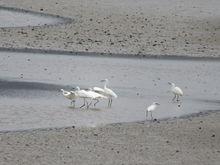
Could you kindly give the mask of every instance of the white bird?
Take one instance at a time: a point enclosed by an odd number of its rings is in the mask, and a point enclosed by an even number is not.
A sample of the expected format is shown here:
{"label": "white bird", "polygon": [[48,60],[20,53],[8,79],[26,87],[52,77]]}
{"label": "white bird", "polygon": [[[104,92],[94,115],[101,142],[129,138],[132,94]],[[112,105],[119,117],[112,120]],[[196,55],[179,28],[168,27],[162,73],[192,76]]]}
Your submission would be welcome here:
{"label": "white bird", "polygon": [[183,92],[181,88],[177,87],[174,83],[169,82],[167,83],[171,85],[171,91],[174,95],[173,99],[172,100],[174,101],[176,97],[178,99],[176,101],[178,102],[179,101],[179,97],[182,96],[183,96]]}
{"label": "white bird", "polygon": [[117,93],[112,92],[114,91],[108,88],[107,87],[108,82],[109,84],[109,80],[107,79],[103,79],[105,80],[101,80],[101,82],[104,82],[104,88],[103,89],[98,87],[94,87],[93,89],[94,91],[103,95],[107,97],[108,97],[108,107],[111,107],[112,103],[112,99],[115,98],[119,97],[115,94]]}
{"label": "white bird", "polygon": [[72,104],[75,108],[75,102],[77,97],[75,93],[71,91],[70,92],[68,91],[63,90],[65,89],[61,89],[63,96],[70,100],[71,100],[71,106]]}
{"label": "white bird", "polygon": [[83,90],[81,90],[77,85],[76,90],[77,91],[73,91],[76,93],[77,97],[82,98],[83,98],[84,102],[85,103],[81,106],[79,107],[81,108],[85,106],[86,104],[87,106],[87,110],[89,107],[89,105],[86,99],[92,99],[91,93],[90,95],[87,91]]}
{"label": "white bird", "polygon": [[151,113],[151,121],[153,118],[153,114],[152,116],[153,111],[157,108],[158,105],[161,105],[157,102],[153,102],[153,104],[151,104],[151,105],[147,107],[146,114],[146,120],[148,116],[148,113]]}
{"label": "white bird", "polygon": [[89,93],[92,98],[91,103],[89,105],[93,104],[92,103],[92,100],[96,100],[96,102],[94,104],[95,107],[96,105],[99,101],[99,99],[107,99],[109,98],[105,96],[92,90],[92,88],[89,88],[88,91],[87,89],[88,95]]}

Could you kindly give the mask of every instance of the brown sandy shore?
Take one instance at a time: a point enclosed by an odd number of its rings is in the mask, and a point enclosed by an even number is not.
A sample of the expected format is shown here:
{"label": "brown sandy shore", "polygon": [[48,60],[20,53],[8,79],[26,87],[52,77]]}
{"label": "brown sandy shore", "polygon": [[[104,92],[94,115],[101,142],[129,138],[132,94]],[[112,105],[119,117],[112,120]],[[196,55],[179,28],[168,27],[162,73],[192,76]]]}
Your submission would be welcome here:
{"label": "brown sandy shore", "polygon": [[61,0],[57,1],[51,0],[43,1],[45,0],[1,0],[0,5],[33,11],[48,14],[58,15],[64,17],[70,18],[74,20],[72,23],[66,25],[42,27],[3,28],[0,28],[0,47],[9,48],[28,48],[52,50],[61,50],[81,52],[90,52],[109,53],[124,54],[147,55],[179,55],[201,57],[201,56],[212,57],[220,57],[220,20],[219,22],[220,12],[219,8],[220,4],[219,0],[162,0],[103,0]]}
{"label": "brown sandy shore", "polygon": [[176,164],[187,165],[191,164],[196,165],[219,165],[220,159],[220,113],[213,112],[213,113],[206,113],[192,117],[162,121],[158,122],[113,124],[102,127],[92,128],[66,128],[20,132],[0,133],[0,154],[0,161],[2,165],[7,164],[39,164],[43,165],[54,164],[58,165],[65,164],[140,164],[159,165],[157,164],[169,165]]}
{"label": "brown sandy shore", "polygon": [[[67,51],[147,55],[168,55],[202,57],[220,57],[220,20],[219,0],[154,0],[113,0],[109,1],[103,0],[96,0],[92,1],[86,0],[61,0],[57,1],[51,0],[35,0],[31,1],[27,0],[1,0],[0,5],[62,16],[74,19],[72,23],[66,25],[37,27],[7,28],[0,28],[0,47],[7,48],[24,48]],[[131,123],[115,124],[94,128],[67,128],[18,132],[0,133],[0,165],[8,164],[43,164],[55,164],[59,165],[64,164],[145,164],[153,165],[162,164],[168,165],[177,164],[210,165],[220,165],[220,112],[212,112],[199,115],[178,119],[171,119],[164,121],[149,123]]]}

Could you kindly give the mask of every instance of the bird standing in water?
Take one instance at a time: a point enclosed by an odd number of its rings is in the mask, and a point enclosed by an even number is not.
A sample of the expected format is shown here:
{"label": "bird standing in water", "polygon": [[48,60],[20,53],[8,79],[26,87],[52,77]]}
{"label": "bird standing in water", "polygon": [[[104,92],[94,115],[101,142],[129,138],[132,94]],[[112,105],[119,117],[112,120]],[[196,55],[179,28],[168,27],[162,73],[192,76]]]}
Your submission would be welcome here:
{"label": "bird standing in water", "polygon": [[93,89],[94,91],[103,95],[107,97],[108,97],[108,107],[111,107],[113,98],[117,98],[118,97],[115,92],[112,92],[114,91],[108,88],[107,87],[108,82],[109,84],[109,80],[107,79],[103,79],[105,80],[101,80],[101,82],[104,82],[104,87],[103,89],[98,87],[94,87]]}
{"label": "bird standing in water", "polygon": [[77,97],[75,93],[71,91],[70,92],[68,91],[63,90],[65,89],[61,89],[63,96],[68,99],[71,100],[71,106],[72,104],[74,108],[75,106],[75,102]]}
{"label": "bird standing in water", "polygon": [[180,101],[179,98],[181,96],[183,96],[183,92],[181,88],[177,87],[174,83],[169,82],[167,83],[171,85],[171,91],[174,95],[173,99],[172,99],[174,102],[175,98],[177,102]]}
{"label": "bird standing in water", "polygon": [[151,113],[151,120],[153,120],[153,114],[152,114],[155,109],[156,109],[158,105],[161,105],[157,102],[153,102],[153,104],[151,104],[151,105],[147,107],[146,114],[146,120],[148,118],[148,114]]}

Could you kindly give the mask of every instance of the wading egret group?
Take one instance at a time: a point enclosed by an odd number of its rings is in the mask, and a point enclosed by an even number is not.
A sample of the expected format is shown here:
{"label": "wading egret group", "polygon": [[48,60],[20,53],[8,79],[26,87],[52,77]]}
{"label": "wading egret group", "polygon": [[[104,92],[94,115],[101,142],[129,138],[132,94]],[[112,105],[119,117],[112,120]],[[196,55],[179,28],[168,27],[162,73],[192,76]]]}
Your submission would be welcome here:
{"label": "wading egret group", "polygon": [[[82,106],[80,106],[80,108],[84,107],[86,105],[87,109],[91,105],[93,101],[97,101],[92,105],[96,106],[96,105],[100,100],[101,99],[108,99],[108,107],[111,107],[113,98],[117,98],[118,97],[116,93],[111,89],[107,87],[107,86],[109,82],[108,78],[100,81],[105,83],[103,88],[97,87],[95,87],[87,89],[81,89],[77,86],[74,91],[66,91],[63,89],[61,89],[63,96],[70,100],[71,100],[71,105],[73,104],[75,108],[75,103],[76,99],[80,98],[84,100],[84,102]],[[183,91],[173,83],[169,82],[168,82],[171,86],[171,92],[174,94],[173,101],[176,99],[177,103],[179,101],[179,97],[182,96],[183,96]],[[154,102],[149,106],[147,107],[146,114],[146,118],[147,120],[148,116],[150,112],[151,119],[152,121],[153,117],[153,111],[160,105],[158,102]]]}
{"label": "wading egret group", "polygon": [[94,91],[93,90],[92,88],[86,89],[80,89],[80,87],[78,86],[74,88],[76,90],[72,91],[66,91],[63,89],[61,89],[62,92],[64,97],[66,97],[66,98],[71,100],[71,105],[73,104],[75,108],[75,102],[77,98],[79,98],[83,99],[83,105],[80,106],[80,108],[82,108],[86,106],[87,110],[88,109],[90,105],[91,105],[93,100],[95,101],[97,101],[93,104],[95,108],[96,104],[101,100],[99,99],[108,99],[108,97]]}

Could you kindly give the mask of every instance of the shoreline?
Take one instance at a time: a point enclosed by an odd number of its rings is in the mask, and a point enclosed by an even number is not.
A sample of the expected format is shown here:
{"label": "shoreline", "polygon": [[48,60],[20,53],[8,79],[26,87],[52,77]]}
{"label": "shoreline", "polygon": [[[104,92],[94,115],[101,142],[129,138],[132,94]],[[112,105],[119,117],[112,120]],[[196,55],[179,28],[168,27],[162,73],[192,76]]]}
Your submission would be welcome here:
{"label": "shoreline", "polygon": [[159,55],[145,54],[141,55],[133,54],[122,54],[108,53],[90,52],[82,52],[63,50],[44,49],[25,48],[10,48],[0,47],[0,51],[3,52],[12,52],[17,53],[15,52],[22,53],[29,53],[38,54],[61,55],[80,56],[96,57],[111,58],[122,58],[141,59],[148,59],[173,60],[193,60],[204,61],[202,60],[211,61],[216,61],[220,60],[220,57],[214,57],[202,56],[196,57],[198,56],[182,55]]}
{"label": "shoreline", "polygon": [[37,164],[40,162],[47,164],[55,164],[59,165],[64,164],[150,164],[154,165],[163,164],[169,165],[170,164],[183,164],[206,165],[211,163],[214,165],[218,165],[220,158],[220,152],[219,139],[220,135],[219,130],[219,119],[220,113],[216,112],[203,116],[191,117],[187,119],[176,119],[165,121],[150,123],[135,123],[113,124],[102,127],[90,128],[78,128],[72,127],[56,129],[42,130],[36,130],[25,132],[18,132],[0,133],[0,137],[1,153],[0,160],[6,164],[15,164],[19,163],[26,164]]}
{"label": "shoreline", "polygon": [[207,111],[206,111],[195,113],[185,115],[178,117],[172,117],[160,119],[155,119],[152,121],[148,120],[129,122],[123,122],[106,124],[102,124],[94,127],[90,126],[78,126],[80,127],[73,125],[74,126],[58,127],[50,127],[46,128],[28,129],[23,130],[5,131],[0,131],[0,136],[1,134],[16,133],[24,133],[39,132],[56,131],[66,129],[73,129],[71,128],[78,129],[99,129],[105,127],[116,127],[119,125],[121,126],[126,125],[130,125],[135,124],[133,125],[140,124],[146,124],[144,125],[153,124],[158,124],[162,122],[163,123],[167,122],[171,122],[171,123],[178,120],[183,120],[181,121],[188,120],[192,120],[199,117],[199,118],[204,117],[211,115],[220,113],[219,110],[209,110]]}

